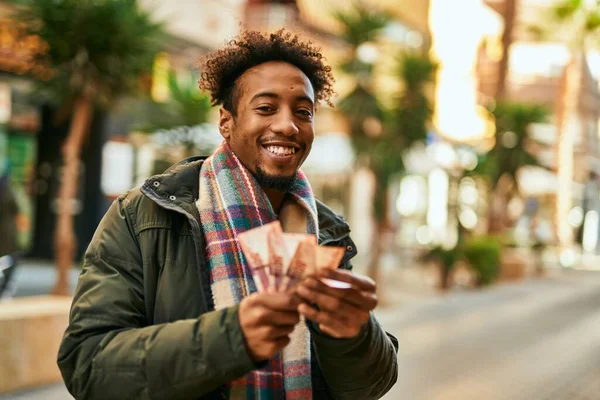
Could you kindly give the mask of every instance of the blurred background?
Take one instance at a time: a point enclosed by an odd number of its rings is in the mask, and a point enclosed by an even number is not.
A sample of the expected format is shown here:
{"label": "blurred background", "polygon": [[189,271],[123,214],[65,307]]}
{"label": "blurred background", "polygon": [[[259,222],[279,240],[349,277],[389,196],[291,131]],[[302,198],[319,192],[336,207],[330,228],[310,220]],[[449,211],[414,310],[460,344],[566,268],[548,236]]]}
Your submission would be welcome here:
{"label": "blurred background", "polygon": [[359,252],[354,269],[377,280],[381,305],[376,312],[383,325],[400,339],[398,383],[386,399],[600,399],[600,273],[600,142],[600,4],[594,0],[278,0],[16,0],[0,2],[0,377],[0,399],[71,399],[61,382],[55,359],[83,254],[101,218],[116,197],[189,155],[208,155],[221,143],[216,124],[218,111],[198,88],[198,58],[224,44],[243,28],[271,31],[284,27],[320,45],[336,76],[334,107],[320,106],[315,121],[316,139],[304,167],[316,195],[350,222]]}

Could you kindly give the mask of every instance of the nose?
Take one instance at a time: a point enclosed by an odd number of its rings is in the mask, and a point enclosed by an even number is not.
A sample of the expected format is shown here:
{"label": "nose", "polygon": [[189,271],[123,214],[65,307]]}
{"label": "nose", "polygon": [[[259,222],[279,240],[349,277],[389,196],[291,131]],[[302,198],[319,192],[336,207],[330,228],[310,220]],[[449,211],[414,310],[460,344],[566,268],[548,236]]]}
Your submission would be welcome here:
{"label": "nose", "polygon": [[279,134],[286,136],[291,136],[296,135],[300,132],[294,120],[293,116],[290,111],[281,110],[275,117],[275,119],[271,125],[271,129],[274,133]]}

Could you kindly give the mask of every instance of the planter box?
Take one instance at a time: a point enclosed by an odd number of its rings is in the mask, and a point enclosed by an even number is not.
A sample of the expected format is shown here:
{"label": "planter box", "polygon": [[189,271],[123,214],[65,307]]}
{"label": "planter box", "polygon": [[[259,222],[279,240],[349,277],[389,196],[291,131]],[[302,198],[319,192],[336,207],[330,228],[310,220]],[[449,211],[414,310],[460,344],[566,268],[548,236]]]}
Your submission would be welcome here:
{"label": "planter box", "polygon": [[534,257],[528,250],[505,248],[502,253],[501,259],[499,281],[510,281],[521,280],[530,277],[534,274],[535,268]]}
{"label": "planter box", "polygon": [[56,362],[59,345],[68,323],[68,316],[72,299],[68,297],[52,296],[37,296],[33,297],[18,298],[0,303],[0,394],[60,382],[62,378]]}

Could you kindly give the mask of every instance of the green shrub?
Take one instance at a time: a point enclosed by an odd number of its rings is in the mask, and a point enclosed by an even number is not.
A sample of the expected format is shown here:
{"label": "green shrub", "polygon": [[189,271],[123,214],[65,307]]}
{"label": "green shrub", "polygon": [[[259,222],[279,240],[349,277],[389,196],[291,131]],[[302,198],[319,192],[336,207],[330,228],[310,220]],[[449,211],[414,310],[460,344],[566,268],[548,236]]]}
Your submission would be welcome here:
{"label": "green shrub", "polygon": [[425,253],[420,259],[421,262],[436,262],[440,269],[440,289],[445,290],[449,289],[450,285],[450,274],[456,264],[462,257],[462,250],[459,245],[451,249],[446,249],[441,246],[436,246]]}
{"label": "green shrub", "polygon": [[470,264],[475,274],[478,286],[488,285],[494,282],[498,277],[500,269],[500,255],[501,245],[497,238],[489,236],[478,236],[470,239],[465,243],[464,250],[464,256]]}

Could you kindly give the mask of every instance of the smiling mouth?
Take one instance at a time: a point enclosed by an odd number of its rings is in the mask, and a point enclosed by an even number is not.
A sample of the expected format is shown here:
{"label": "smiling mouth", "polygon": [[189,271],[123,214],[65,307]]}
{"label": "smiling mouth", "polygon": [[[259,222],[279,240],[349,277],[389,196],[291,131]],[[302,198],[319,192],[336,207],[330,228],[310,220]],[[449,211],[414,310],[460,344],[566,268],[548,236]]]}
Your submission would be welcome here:
{"label": "smiling mouth", "polygon": [[291,146],[269,145],[266,145],[264,146],[263,146],[267,151],[275,155],[280,156],[289,156],[295,154],[297,150],[295,147]]}

